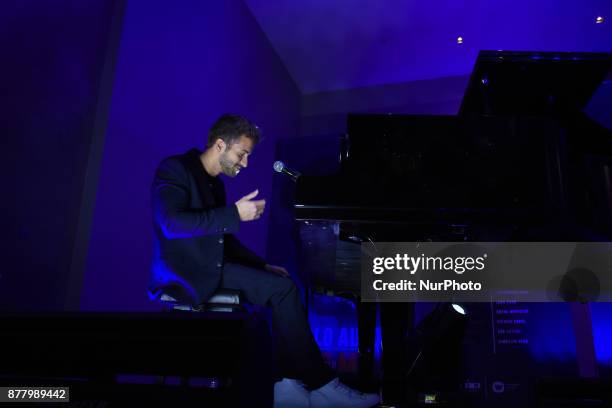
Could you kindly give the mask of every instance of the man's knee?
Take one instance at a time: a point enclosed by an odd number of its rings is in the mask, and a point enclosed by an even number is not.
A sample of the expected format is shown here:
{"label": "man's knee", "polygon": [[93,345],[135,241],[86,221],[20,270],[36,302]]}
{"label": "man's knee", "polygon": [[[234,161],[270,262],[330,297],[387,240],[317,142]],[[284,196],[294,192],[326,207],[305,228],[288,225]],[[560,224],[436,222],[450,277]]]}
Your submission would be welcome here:
{"label": "man's knee", "polygon": [[297,292],[297,288],[294,282],[291,278],[281,278],[280,281],[281,281],[281,285],[280,285],[282,290],[287,293]]}
{"label": "man's knee", "polygon": [[288,278],[279,278],[276,282],[276,290],[277,298],[279,301],[284,299],[288,297],[298,296],[298,291],[296,286],[292,279]]}

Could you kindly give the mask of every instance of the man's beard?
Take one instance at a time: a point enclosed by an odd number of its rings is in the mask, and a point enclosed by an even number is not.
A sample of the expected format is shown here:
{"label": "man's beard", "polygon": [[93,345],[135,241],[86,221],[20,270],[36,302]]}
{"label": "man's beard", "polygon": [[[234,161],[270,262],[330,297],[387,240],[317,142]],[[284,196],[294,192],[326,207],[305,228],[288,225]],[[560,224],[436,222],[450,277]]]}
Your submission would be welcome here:
{"label": "man's beard", "polygon": [[227,157],[227,153],[223,152],[220,156],[219,161],[222,173],[230,177],[234,177],[238,174],[239,170],[239,169],[236,164],[235,164]]}

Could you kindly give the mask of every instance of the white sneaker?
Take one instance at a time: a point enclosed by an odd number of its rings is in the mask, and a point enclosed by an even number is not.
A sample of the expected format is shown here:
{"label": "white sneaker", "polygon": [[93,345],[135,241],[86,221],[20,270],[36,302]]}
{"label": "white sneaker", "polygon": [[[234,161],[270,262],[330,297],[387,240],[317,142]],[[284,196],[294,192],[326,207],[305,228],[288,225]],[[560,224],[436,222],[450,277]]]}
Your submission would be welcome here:
{"label": "white sneaker", "polygon": [[379,397],[375,394],[365,394],[351,388],[341,383],[338,378],[336,378],[318,389],[311,391],[310,396],[310,408],[368,408],[379,403]]}
{"label": "white sneaker", "polygon": [[303,386],[301,382],[293,379],[283,378],[281,382],[276,382],[274,386],[274,408],[309,408],[310,405],[309,400],[309,392]]}

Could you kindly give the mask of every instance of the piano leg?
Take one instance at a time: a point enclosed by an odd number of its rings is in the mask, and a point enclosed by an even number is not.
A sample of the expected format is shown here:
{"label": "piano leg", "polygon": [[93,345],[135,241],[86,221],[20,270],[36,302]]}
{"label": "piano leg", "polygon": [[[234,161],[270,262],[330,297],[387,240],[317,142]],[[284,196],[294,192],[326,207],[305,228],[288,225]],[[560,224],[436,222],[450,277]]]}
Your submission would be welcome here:
{"label": "piano leg", "polygon": [[376,306],[380,305],[381,332],[382,338],[382,390],[384,403],[395,404],[406,402],[406,392],[407,352],[406,348],[407,344],[406,337],[413,324],[414,308],[414,303],[362,303],[357,300],[359,359],[359,379],[361,388],[370,391],[376,391],[378,381],[374,372],[375,362],[375,348]]}
{"label": "piano leg", "polygon": [[407,386],[406,382],[407,364],[407,335],[413,324],[414,314],[414,303],[380,303],[380,313],[382,341],[382,368],[383,372],[382,383],[382,391],[383,401],[387,404],[394,405],[406,402],[406,392]]}
{"label": "piano leg", "polygon": [[371,391],[377,390],[378,386],[374,370],[374,353],[375,349],[374,344],[375,339],[376,317],[376,303],[363,303],[356,299],[358,326],[358,340],[359,362],[359,378],[360,388],[364,390]]}

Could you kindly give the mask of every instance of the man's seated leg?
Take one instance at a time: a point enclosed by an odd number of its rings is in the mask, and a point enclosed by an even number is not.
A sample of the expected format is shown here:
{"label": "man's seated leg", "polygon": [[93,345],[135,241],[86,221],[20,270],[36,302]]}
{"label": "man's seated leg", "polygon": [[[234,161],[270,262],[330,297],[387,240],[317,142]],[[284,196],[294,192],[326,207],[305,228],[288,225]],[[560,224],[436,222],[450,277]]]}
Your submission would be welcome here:
{"label": "man's seated leg", "polygon": [[[309,400],[305,405],[316,408],[335,407],[367,408],[379,402],[378,396],[374,394],[363,394],[340,383],[333,371],[325,364],[319,348],[314,339],[297,289],[292,279],[279,276],[266,271],[231,263],[227,263],[224,267],[221,288],[241,290],[245,298],[253,304],[271,307],[274,331],[277,342],[281,376],[286,378],[275,385],[275,400],[279,402],[293,399],[295,404],[305,404],[304,396],[308,394]],[[299,389],[300,382],[288,379],[298,379],[313,392],[305,394]]]}
{"label": "man's seated leg", "polygon": [[247,301],[253,304],[270,307],[272,312],[272,320],[279,358],[279,369],[283,377],[299,379],[311,388],[317,388],[331,381],[335,376],[331,369],[326,365],[312,334],[298,291],[293,281],[289,278],[282,277],[266,271],[227,262],[223,270],[221,288],[240,290]]}

